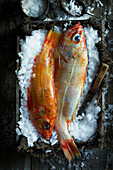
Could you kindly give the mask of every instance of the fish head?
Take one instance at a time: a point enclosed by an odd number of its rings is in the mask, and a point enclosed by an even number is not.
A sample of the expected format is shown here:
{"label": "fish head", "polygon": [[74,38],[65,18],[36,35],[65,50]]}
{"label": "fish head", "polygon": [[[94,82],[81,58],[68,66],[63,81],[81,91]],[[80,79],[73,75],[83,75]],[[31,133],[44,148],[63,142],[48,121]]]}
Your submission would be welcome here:
{"label": "fish head", "polygon": [[65,31],[60,38],[57,45],[57,50],[67,63],[69,61],[77,55],[81,53],[82,52],[86,49],[85,36],[83,28],[81,24],[79,23],[76,24],[70,28]]}
{"label": "fish head", "polygon": [[47,140],[49,140],[52,134],[53,129],[54,125],[55,118],[52,118],[51,120],[50,116],[47,115],[51,115],[47,113],[50,111],[48,111],[42,107],[38,107],[34,110],[30,111],[29,117],[32,122],[39,133],[40,135],[41,133],[41,136]]}

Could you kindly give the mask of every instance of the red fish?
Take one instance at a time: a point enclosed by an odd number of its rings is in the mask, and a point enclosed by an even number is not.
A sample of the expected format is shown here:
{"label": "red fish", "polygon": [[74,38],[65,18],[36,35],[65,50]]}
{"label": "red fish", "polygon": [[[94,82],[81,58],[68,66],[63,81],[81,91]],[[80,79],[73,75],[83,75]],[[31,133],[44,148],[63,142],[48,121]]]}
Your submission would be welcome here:
{"label": "red fish", "polygon": [[27,90],[27,104],[29,113],[29,117],[35,127],[42,137],[48,140],[51,137],[54,124],[56,116],[56,101],[54,83],[54,59],[52,54],[52,50],[54,50],[54,47],[60,36],[60,34],[55,32],[54,30],[50,30],[44,41],[41,51],[39,55],[35,57],[33,68],[33,71],[31,75],[30,85]]}
{"label": "red fish", "polygon": [[56,47],[55,58],[56,56],[55,63],[55,88],[56,92],[57,108],[57,114],[55,122],[55,127],[61,147],[66,157],[70,162],[75,155],[80,158],[80,153],[77,148],[72,138],[69,133],[68,128],[69,122],[73,121],[75,119],[80,99],[82,93],[85,80],[87,71],[88,60],[87,49],[85,41],[85,37],[83,27],[78,23],[64,32],[61,36]]}

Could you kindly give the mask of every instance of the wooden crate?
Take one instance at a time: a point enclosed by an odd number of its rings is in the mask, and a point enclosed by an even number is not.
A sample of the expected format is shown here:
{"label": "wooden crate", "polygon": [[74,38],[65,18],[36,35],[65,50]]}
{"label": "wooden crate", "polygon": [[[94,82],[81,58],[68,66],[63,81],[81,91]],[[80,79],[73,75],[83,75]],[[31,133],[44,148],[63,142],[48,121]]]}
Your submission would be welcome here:
{"label": "wooden crate", "polygon": [[[81,111],[84,110],[84,107],[88,101],[91,101],[97,89],[101,82],[101,86],[99,87],[98,98],[99,105],[101,106],[101,112],[99,113],[98,124],[98,128],[95,134],[95,137],[90,139],[86,142],[76,142],[78,148],[84,148],[101,147],[101,149],[104,145],[104,119],[105,115],[104,110],[104,91],[106,87],[106,78],[104,77],[107,70],[111,61],[107,56],[107,54],[104,43],[104,20],[97,20],[93,18],[92,18],[88,20],[81,20],[80,23],[84,26],[90,25],[94,28],[98,29],[100,35],[102,40],[97,45],[101,62],[102,63],[100,67],[100,69],[97,76],[94,81],[92,87],[83,104],[78,114],[81,114]],[[50,146],[50,145],[40,141],[35,142],[33,147],[28,147],[26,137],[20,136],[22,137],[17,137],[17,150],[22,152],[26,154],[31,154],[32,156],[41,158],[42,157],[48,157],[54,153],[56,152],[60,152],[61,148],[60,148],[59,144],[54,144],[56,145]],[[66,20],[64,21],[45,21],[47,22],[42,21],[38,22],[34,21],[31,21],[29,17],[28,17],[24,19],[24,20],[21,24],[18,31],[17,38],[17,55],[20,51],[20,48],[19,43],[20,39],[25,37],[25,35],[30,35],[32,30],[42,29],[46,29],[49,30],[54,26],[59,26],[63,27],[64,24],[71,21]],[[17,79],[16,86],[16,120],[18,123],[20,112],[19,114],[20,100],[20,96],[19,83]],[[79,21],[77,20],[72,20],[72,25],[73,25]],[[20,64],[21,63],[17,63],[17,71],[19,70]],[[47,150],[52,150],[52,152],[46,153],[44,152]]]}

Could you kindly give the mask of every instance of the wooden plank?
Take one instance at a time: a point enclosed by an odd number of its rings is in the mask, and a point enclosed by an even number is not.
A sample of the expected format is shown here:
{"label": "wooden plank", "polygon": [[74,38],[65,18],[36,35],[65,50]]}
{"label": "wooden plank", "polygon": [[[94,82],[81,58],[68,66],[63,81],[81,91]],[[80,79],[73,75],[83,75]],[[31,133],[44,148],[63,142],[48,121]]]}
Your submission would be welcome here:
{"label": "wooden plank", "polygon": [[1,151],[0,149],[0,170],[4,170],[5,168],[5,153],[3,148]]}
{"label": "wooden plank", "polygon": [[50,169],[50,167],[47,163],[43,162],[44,163],[40,162],[41,161],[37,158],[32,158],[32,169],[30,170],[46,170]]}
{"label": "wooden plank", "polygon": [[[108,83],[108,90],[107,97],[107,101],[109,104],[113,104],[113,75],[112,77],[113,73],[113,63],[110,68],[110,72],[111,76],[110,75],[111,78],[109,82]],[[112,52],[111,47],[113,49],[113,30],[109,30],[109,37],[108,44],[109,42],[108,47],[108,51],[109,49],[111,59],[113,60],[113,51]]]}
{"label": "wooden plank", "polygon": [[4,170],[24,170],[25,160],[25,156],[14,151],[8,150],[6,150],[5,157]]}
{"label": "wooden plank", "polygon": [[22,170],[31,170],[31,156],[27,155],[26,154],[24,165],[24,169]]}
{"label": "wooden plank", "polygon": [[108,103],[113,105],[113,79],[109,82],[108,87],[109,85],[107,96],[107,101]]}
{"label": "wooden plank", "polygon": [[[19,81],[17,77],[16,79],[16,124],[19,120],[19,99],[20,101],[19,96]],[[18,56],[19,50],[19,44],[20,38],[17,34],[17,54]],[[17,61],[18,59],[17,64],[17,73],[19,70],[19,57],[17,56]],[[19,137],[17,134],[16,137],[16,143],[19,139]]]}

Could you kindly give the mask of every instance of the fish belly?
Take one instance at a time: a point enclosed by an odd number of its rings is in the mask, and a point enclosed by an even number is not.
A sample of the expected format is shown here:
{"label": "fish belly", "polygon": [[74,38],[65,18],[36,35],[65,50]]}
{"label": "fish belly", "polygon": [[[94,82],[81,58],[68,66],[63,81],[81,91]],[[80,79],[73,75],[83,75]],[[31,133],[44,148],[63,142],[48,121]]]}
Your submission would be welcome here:
{"label": "fish belly", "polygon": [[[87,68],[88,61],[87,56],[87,52],[83,51],[85,52],[79,55],[81,56],[76,57],[76,59],[74,58],[69,62],[68,63],[61,59],[61,63],[57,69],[55,75],[55,87],[56,91],[57,107],[57,113],[61,118],[61,116],[67,118],[65,119],[70,121],[73,120],[76,115],[77,110],[80,99],[82,93],[83,87],[85,80]],[[83,60],[84,56],[86,58]]]}

